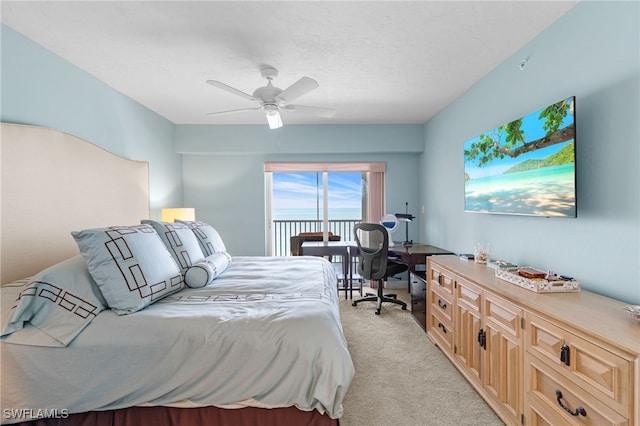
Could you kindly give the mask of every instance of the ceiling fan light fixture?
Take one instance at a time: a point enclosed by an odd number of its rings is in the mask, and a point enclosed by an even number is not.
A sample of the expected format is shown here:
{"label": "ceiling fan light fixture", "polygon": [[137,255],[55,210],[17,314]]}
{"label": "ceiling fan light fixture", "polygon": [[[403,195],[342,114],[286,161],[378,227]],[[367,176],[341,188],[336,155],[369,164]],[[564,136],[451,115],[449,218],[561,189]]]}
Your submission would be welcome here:
{"label": "ceiling fan light fixture", "polygon": [[278,109],[277,105],[270,105],[268,104],[263,107],[268,123],[270,129],[276,129],[282,127],[283,125]]}

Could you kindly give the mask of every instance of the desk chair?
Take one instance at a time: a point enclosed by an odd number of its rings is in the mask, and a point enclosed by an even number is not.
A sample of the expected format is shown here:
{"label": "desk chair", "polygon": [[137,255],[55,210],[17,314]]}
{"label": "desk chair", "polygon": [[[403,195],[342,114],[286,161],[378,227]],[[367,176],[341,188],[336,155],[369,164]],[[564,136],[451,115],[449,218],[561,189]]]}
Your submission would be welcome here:
{"label": "desk chair", "polygon": [[366,301],[373,301],[377,302],[376,315],[380,314],[382,303],[387,302],[394,303],[402,306],[403,311],[407,309],[406,303],[397,299],[397,295],[393,294],[383,294],[384,281],[389,277],[408,270],[408,265],[390,261],[388,258],[388,240],[389,236],[385,227],[380,224],[366,223],[359,223],[354,226],[354,233],[359,252],[359,260],[358,271],[360,275],[366,279],[378,282],[377,287],[377,294],[367,293],[364,298],[355,301],[351,304],[356,307],[358,303]]}

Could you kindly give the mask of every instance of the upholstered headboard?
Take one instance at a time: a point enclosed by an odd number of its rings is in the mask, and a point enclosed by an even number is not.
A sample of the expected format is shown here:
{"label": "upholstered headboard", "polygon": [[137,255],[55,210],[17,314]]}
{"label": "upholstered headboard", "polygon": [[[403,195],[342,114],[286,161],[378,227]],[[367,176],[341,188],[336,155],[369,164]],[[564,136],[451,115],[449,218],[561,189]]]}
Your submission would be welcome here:
{"label": "upholstered headboard", "polygon": [[0,227],[0,283],[5,284],[17,279],[30,276],[47,267],[79,253],[70,231],[115,225],[131,225],[149,217],[149,182],[148,163],[122,158],[75,136],[56,130],[40,127],[2,123],[0,130],[1,182]]}

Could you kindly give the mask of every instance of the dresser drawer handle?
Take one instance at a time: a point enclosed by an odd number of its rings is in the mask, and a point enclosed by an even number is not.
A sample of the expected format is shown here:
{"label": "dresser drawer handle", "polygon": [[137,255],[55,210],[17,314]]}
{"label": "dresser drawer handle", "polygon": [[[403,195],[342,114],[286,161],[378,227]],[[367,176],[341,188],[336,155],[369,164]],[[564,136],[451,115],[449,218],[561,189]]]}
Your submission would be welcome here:
{"label": "dresser drawer handle", "polygon": [[442,329],[444,334],[448,333],[447,332],[447,331],[445,327],[442,323],[439,322],[438,325],[438,327]]}
{"label": "dresser drawer handle", "polygon": [[558,388],[556,391],[556,396],[558,404],[567,412],[573,416],[577,416],[580,415],[585,416],[587,415],[586,411],[582,406],[578,406],[574,412],[570,408],[563,404],[562,399],[563,396],[561,391]]}
{"label": "dresser drawer handle", "polygon": [[445,310],[447,308],[447,304],[442,302],[439,298],[438,300],[438,305],[441,309]]}
{"label": "dresser drawer handle", "polygon": [[570,347],[567,345],[563,345],[561,348],[560,357],[560,361],[564,363],[565,365],[570,366]]}

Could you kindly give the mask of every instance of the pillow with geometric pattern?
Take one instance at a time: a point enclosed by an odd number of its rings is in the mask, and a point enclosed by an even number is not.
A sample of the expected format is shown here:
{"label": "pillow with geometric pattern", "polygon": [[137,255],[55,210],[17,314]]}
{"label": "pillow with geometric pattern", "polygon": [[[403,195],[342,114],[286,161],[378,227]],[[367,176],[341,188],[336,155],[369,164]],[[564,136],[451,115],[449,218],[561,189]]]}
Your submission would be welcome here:
{"label": "pillow with geometric pattern", "polygon": [[163,222],[152,220],[142,220],[141,223],[150,225],[154,228],[169,251],[180,267],[183,274],[188,268],[194,264],[201,261],[205,258],[197,238],[190,228],[185,223],[175,222]]}
{"label": "pillow with geometric pattern", "polygon": [[178,265],[152,226],[145,224],[138,225],[88,229],[72,233],[91,274],[110,308],[118,315],[128,314],[138,311],[168,295],[181,290],[185,285]]}
{"label": "pillow with geometric pattern", "polygon": [[225,252],[226,248],[219,233],[210,225],[204,222],[198,221],[187,221],[175,220],[185,224],[190,227],[200,243],[203,252],[205,256],[209,256],[217,252]]}
{"label": "pillow with geometric pattern", "polygon": [[106,308],[106,303],[97,285],[91,276],[81,255],[78,255],[47,268],[25,282],[2,328],[1,339],[9,343],[36,346],[49,346],[53,347],[66,346],[102,311]]}

